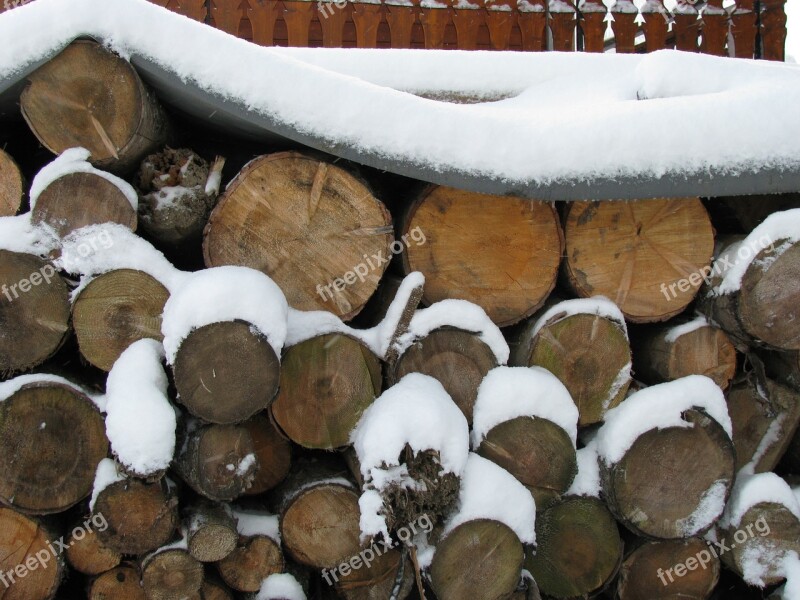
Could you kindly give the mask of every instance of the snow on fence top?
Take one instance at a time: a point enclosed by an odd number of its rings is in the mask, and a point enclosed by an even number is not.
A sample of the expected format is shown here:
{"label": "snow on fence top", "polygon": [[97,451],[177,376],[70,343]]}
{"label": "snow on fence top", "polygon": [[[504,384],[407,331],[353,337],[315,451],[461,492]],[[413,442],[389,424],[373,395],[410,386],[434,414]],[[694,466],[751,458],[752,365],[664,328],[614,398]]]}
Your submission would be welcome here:
{"label": "snow on fence top", "polygon": [[[344,50],[259,47],[140,0],[38,1],[0,15],[0,38],[6,42],[0,61],[0,95],[12,91],[25,74],[79,36],[94,36],[129,58],[185,111],[201,110],[186,89],[197,90],[220,109],[214,121],[247,124],[256,136],[279,135],[367,164],[434,181],[485,191],[548,197],[629,197],[660,192],[642,183],[660,181],[662,193],[685,194],[706,191],[753,193],[795,187],[800,177],[800,116],[794,108],[800,103],[800,67],[786,64],[748,61],[667,51],[643,55],[600,55],[577,53],[511,53],[398,50]],[[496,101],[462,104],[433,100],[420,95],[475,97]],[[776,176],[758,181],[757,174],[769,170]]]}

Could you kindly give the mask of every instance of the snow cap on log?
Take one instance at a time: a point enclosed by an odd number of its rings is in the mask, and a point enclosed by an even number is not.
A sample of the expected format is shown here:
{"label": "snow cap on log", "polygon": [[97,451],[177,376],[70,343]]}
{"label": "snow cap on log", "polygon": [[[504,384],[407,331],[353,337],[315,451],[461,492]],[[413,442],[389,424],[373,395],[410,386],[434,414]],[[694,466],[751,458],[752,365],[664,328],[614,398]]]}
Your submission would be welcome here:
{"label": "snow cap on log", "polygon": [[781,505],[786,508],[800,520],[800,501],[786,481],[773,472],[750,475],[739,474],[733,487],[729,501],[719,523],[721,527],[726,528],[739,526],[744,515],[752,507],[762,503],[772,503]]}
{"label": "snow cap on log", "polygon": [[288,573],[272,574],[262,582],[261,587],[254,600],[306,600],[305,592],[294,576]]}
{"label": "snow cap on log", "polygon": [[125,468],[137,476],[146,477],[156,474],[168,468],[174,454],[176,435],[176,415],[167,395],[168,380],[162,365],[164,351],[160,343],[151,339],[142,339],[129,346],[115,363],[107,378],[106,432],[114,454]]}
{"label": "snow cap on log", "polygon": [[364,536],[382,533],[388,540],[388,529],[385,517],[381,515],[384,503],[379,492],[386,486],[409,477],[408,470],[401,466],[399,458],[407,445],[415,455],[427,451],[436,451],[443,472],[460,476],[465,466],[469,452],[469,431],[466,418],[447,393],[441,383],[432,377],[412,372],[386,391],[368,408],[351,434],[351,440],[357,455],[364,484],[375,488],[364,491],[359,502],[361,509],[361,531]]}
{"label": "snow cap on log", "polygon": [[490,430],[499,424],[521,416],[547,419],[562,428],[569,436],[574,447],[576,443],[577,435],[578,410],[565,386],[551,373],[544,368],[534,367],[497,367],[489,372],[479,387],[473,418],[472,448],[477,449]]}
{"label": "snow cap on log", "polygon": [[576,314],[591,314],[606,318],[619,324],[627,338],[627,328],[623,314],[615,303],[603,296],[594,296],[589,298],[581,298],[565,300],[554,305],[543,313],[535,323],[531,336],[534,337],[544,325],[555,322]]}
{"label": "snow cap on log", "polygon": [[225,266],[208,269],[190,274],[183,285],[173,292],[165,306],[162,327],[165,349],[168,362],[173,365],[181,342],[195,329],[215,323],[239,320],[247,322],[267,338],[276,355],[280,356],[287,334],[288,305],[280,288],[267,276],[260,272],[246,267]]}
{"label": "snow cap on log", "polygon": [[20,375],[9,380],[0,382],[0,403],[10,397],[26,385],[40,383],[56,383],[66,385],[74,389],[87,396],[101,412],[105,412],[106,406],[106,399],[104,395],[100,394],[93,394],[82,387],[67,379],[57,375],[42,373]]}
{"label": "snow cap on log", "polygon": [[278,544],[281,542],[278,516],[262,512],[251,511],[240,509],[232,508],[232,514],[237,523],[237,530],[240,536],[265,536],[270,538]]}
{"label": "snow cap on log", "polygon": [[434,303],[430,307],[416,311],[409,325],[408,331],[401,335],[397,342],[398,350],[401,355],[416,341],[425,337],[435,330],[444,327],[451,327],[477,334],[482,342],[489,346],[496,358],[498,363],[502,365],[508,361],[509,355],[509,347],[499,328],[490,319],[483,308],[466,300],[456,299],[448,299]]}
{"label": "snow cap on log", "polygon": [[[161,282],[172,294],[186,279],[189,275],[177,269],[157,250],[151,244],[139,237],[123,226],[111,223],[82,227],[64,237],[61,244],[61,257],[54,262],[55,266],[69,273],[90,277],[119,269],[129,269],[141,271]],[[83,285],[72,293],[73,298],[77,297]]]}
{"label": "snow cap on log", "polygon": [[120,471],[117,464],[113,459],[105,458],[98,463],[96,470],[92,493],[89,505],[90,511],[93,511],[98,497],[103,490],[114,483],[125,480],[125,476]]}
{"label": "snow cap on log", "polygon": [[445,523],[444,530],[445,536],[458,526],[471,520],[486,519],[502,522],[514,531],[521,541],[526,544],[535,544],[535,529],[536,506],[532,495],[521,483],[503,468],[488,460],[474,453],[470,453],[462,477],[457,508]]}
{"label": "snow cap on log", "polygon": [[112,174],[96,168],[88,162],[91,152],[83,147],[76,147],[65,150],[54,160],[39,171],[32,181],[30,192],[30,209],[33,210],[40,195],[51,183],[64,176],[77,173],[88,173],[101,177],[116,186],[130,203],[135,212],[138,206],[138,195],[135,189],[124,180]]}
{"label": "snow cap on log", "polygon": [[712,273],[724,273],[718,285],[709,291],[709,295],[721,295],[728,294],[738,291],[741,287],[744,275],[761,250],[772,247],[776,242],[782,242],[775,254],[769,259],[771,262],[777,259],[781,253],[800,240],[800,209],[793,209],[785,211],[774,213],[768,217],[749,234],[744,240],[729,247],[718,257],[712,268]]}
{"label": "snow cap on log", "polygon": [[724,429],[728,436],[732,438],[732,426],[722,390],[709,378],[701,375],[692,375],[680,379],[646,388],[633,394],[618,406],[607,413],[605,423],[597,434],[598,455],[608,465],[618,462],[641,435],[653,429],[662,429],[670,427],[691,427],[689,423],[682,418],[682,413],[693,408],[701,408]]}
{"label": "snow cap on log", "polygon": [[565,495],[600,497],[601,484],[598,460],[597,446],[595,442],[591,442],[583,448],[577,450],[577,455],[578,473],[567,491]]}

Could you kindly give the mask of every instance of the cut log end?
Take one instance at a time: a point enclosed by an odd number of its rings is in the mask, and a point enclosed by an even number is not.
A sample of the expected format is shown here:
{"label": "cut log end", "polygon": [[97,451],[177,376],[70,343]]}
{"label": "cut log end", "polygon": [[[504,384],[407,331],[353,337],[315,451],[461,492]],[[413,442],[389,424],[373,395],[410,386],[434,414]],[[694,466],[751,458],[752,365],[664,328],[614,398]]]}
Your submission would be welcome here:
{"label": "cut log end", "polygon": [[497,360],[491,349],[474,334],[462,330],[446,328],[436,330],[414,344],[400,356],[391,372],[392,383],[398,381],[408,374],[414,372],[425,374],[433,377],[440,382],[471,424],[478,387],[488,371],[497,366]]}
{"label": "cut log end", "polygon": [[519,582],[523,559],[523,546],[514,532],[507,526],[496,521],[476,520],[459,525],[438,543],[430,569],[431,584],[439,600],[461,600],[465,598],[490,600],[512,594]]}
{"label": "cut log end", "polygon": [[141,584],[139,571],[131,566],[124,565],[110,570],[102,574],[91,583],[88,595],[89,600],[149,600]]}
{"label": "cut log end", "polygon": [[181,403],[194,415],[208,422],[220,424],[232,424],[240,422],[265,409],[277,394],[280,367],[279,360],[266,338],[247,323],[238,321],[210,324],[192,331],[182,343],[177,353],[174,366],[175,383]]}
{"label": "cut log end", "polygon": [[279,394],[270,409],[275,422],[292,441],[307,448],[333,449],[348,446],[350,433],[367,407],[374,401],[381,389],[381,365],[377,357],[358,340],[339,334],[328,334],[299,343],[286,351],[281,367]]}
{"label": "cut log end", "polygon": [[147,337],[161,341],[161,316],[170,292],[159,281],[144,272],[130,269],[121,269],[108,272],[95,278],[80,292],[73,305],[73,324],[81,353],[88,362],[105,371],[109,371],[124,350],[134,342]]}
{"label": "cut log end", "polygon": [[568,435],[561,427],[546,419],[525,416],[512,419],[496,426],[489,431],[478,449],[478,454],[496,463],[508,471],[530,490],[535,500],[537,511],[542,510],[555,501],[568,489],[577,473],[577,459],[575,447]]}
{"label": "cut log end", "polygon": [[221,505],[210,503],[202,503],[192,509],[188,521],[188,550],[191,556],[202,562],[217,562],[229,555],[236,547],[238,539],[238,534],[235,521],[231,513]]}
{"label": "cut log end", "polygon": [[95,42],[80,40],[72,43],[57,56],[46,63],[29,76],[29,84],[21,94],[20,103],[23,116],[40,142],[55,154],[76,146],[84,147],[91,152],[91,160],[96,166],[117,172],[126,172],[136,167],[145,155],[163,145],[167,134],[166,117],[153,95],[149,93],[136,72],[130,64]]}
{"label": "cut log end", "polygon": [[533,576],[541,592],[549,597],[558,598],[586,597],[603,588],[614,575],[622,558],[623,547],[615,519],[600,500],[587,497],[569,497],[537,514],[536,523],[537,549],[526,558],[525,566]]}
{"label": "cut log end", "polygon": [[428,304],[447,298],[465,299],[482,307],[498,326],[511,325],[531,314],[541,306],[554,287],[563,249],[563,235],[554,206],[548,203],[509,196],[493,196],[438,186],[429,188],[410,205],[402,225],[404,243],[403,264],[405,272],[421,271],[426,277],[424,300]]}
{"label": "cut log end", "polygon": [[257,592],[263,580],[273,574],[281,573],[284,568],[284,558],[279,544],[267,536],[243,537],[239,546],[217,565],[220,575],[225,583],[234,590],[242,592]]}
{"label": "cut log end", "polygon": [[203,246],[206,266],[239,265],[251,267],[265,272],[282,288],[290,305],[298,310],[329,310],[347,321],[357,315],[375,290],[391,256],[392,224],[388,211],[359,180],[340,168],[294,152],[284,152],[261,157],[253,161],[230,183],[211,215],[205,230]]}
{"label": "cut log end", "polygon": [[638,323],[663,321],[681,312],[693,299],[702,283],[703,269],[708,267],[713,253],[714,232],[708,215],[699,198],[673,198],[628,201],[576,202],[569,206],[565,227],[566,247],[565,271],[570,285],[580,297],[604,295],[616,303],[628,320]]}
{"label": "cut log end", "polygon": [[[33,599],[46,600],[54,597],[63,575],[63,563],[60,557],[54,556],[49,547],[49,543],[56,538],[37,522],[11,509],[0,508],[0,571],[4,576],[4,585],[0,594],[4,600],[29,600]],[[36,556],[46,556],[49,561],[44,568],[29,570],[21,577],[15,569],[31,560],[39,564]]]}
{"label": "cut log end", "polygon": [[241,424],[250,434],[258,465],[251,487],[246,490],[246,495],[257,495],[268,491],[275,487],[286,477],[290,470],[292,462],[292,447],[289,441],[282,436],[267,415],[262,413]]}
{"label": "cut log end", "polygon": [[19,168],[15,161],[4,151],[0,148],[0,217],[13,216],[17,214],[21,208],[25,191],[25,181]]}
{"label": "cut log end", "polygon": [[69,328],[69,295],[66,284],[51,264],[33,255],[0,250],[0,330],[4,331],[0,339],[0,376],[34,367],[51,357],[61,345]]}
{"label": "cut log end", "polygon": [[120,224],[134,231],[137,226],[136,214],[129,200],[117,186],[99,175],[92,173],[71,173],[60,177],[48,185],[40,194],[31,212],[32,223],[48,225],[62,238],[71,232],[82,227],[110,222]]}
{"label": "cut log end", "polygon": [[95,529],[75,529],[83,534],[80,539],[74,535],[69,538],[66,558],[70,566],[78,572],[91,576],[97,576],[118,566],[123,558],[121,554],[102,543]]}
{"label": "cut log end", "polygon": [[[651,430],[639,437],[619,462],[610,467],[601,462],[603,488],[609,507],[622,524],[638,535],[670,539],[702,534],[712,523],[707,513],[711,506],[721,511],[728,496],[734,478],[735,454],[732,441],[718,423],[700,411],[691,410],[684,413],[684,419],[694,425],[688,428],[669,428]],[[698,511],[700,505],[708,505],[704,510]]]}
{"label": "cut log end", "polygon": [[155,550],[165,545],[172,538],[178,523],[177,502],[166,482],[148,483],[133,479],[129,479],[109,485],[99,493],[93,514],[103,515],[109,526],[102,531],[97,530],[101,541],[107,546],[121,553],[139,555]]}
{"label": "cut log end", "polygon": [[566,386],[579,411],[579,426],[588,426],[602,421],[605,412],[619,404],[624,398],[631,381],[631,351],[627,336],[619,324],[601,316],[585,314],[577,314],[569,316],[556,315],[532,336],[536,320],[532,319],[521,334],[513,362],[518,366],[540,366],[550,371]]}
{"label": "cut log end", "polygon": [[143,561],[142,572],[142,585],[148,600],[183,600],[199,592],[203,582],[204,573],[202,564],[191,556],[187,551],[180,549],[167,549],[147,558]]}
{"label": "cut log end", "polygon": [[91,493],[96,466],[108,454],[108,447],[102,415],[87,397],[70,386],[64,384],[49,383],[27,385],[0,404],[0,500],[23,511],[34,514],[49,514],[66,510]]}

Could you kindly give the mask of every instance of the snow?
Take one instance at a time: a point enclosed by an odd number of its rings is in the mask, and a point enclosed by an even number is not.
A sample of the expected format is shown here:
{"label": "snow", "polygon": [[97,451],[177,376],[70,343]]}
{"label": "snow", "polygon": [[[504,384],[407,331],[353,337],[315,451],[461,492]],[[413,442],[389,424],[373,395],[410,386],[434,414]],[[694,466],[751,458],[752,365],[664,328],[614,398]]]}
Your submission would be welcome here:
{"label": "snow", "polygon": [[546,419],[561,427],[569,436],[574,447],[576,443],[579,412],[569,392],[560,380],[547,370],[539,366],[525,367],[504,367],[500,366],[489,371],[479,386],[473,416],[472,447],[475,451],[492,428],[502,423],[518,417],[529,417]]}
{"label": "snow", "polygon": [[702,328],[709,326],[709,324],[705,316],[699,315],[687,322],[672,327],[665,332],[664,340],[668,343],[672,343],[682,336]]}
{"label": "snow", "polygon": [[65,150],[54,160],[40,170],[34,178],[30,190],[30,206],[32,211],[40,195],[51,183],[67,175],[77,173],[89,173],[103,178],[118,188],[131,205],[135,212],[138,206],[138,194],[132,186],[121,178],[96,168],[88,162],[91,152],[83,147],[76,147]]}
{"label": "snow", "polygon": [[240,536],[265,536],[270,538],[278,544],[281,542],[278,516],[265,513],[233,508],[232,512],[237,524],[237,530]]}
{"label": "snow", "polygon": [[593,442],[582,448],[577,451],[577,460],[578,472],[571,485],[571,486],[564,495],[599,497],[601,488],[600,475],[597,448]]}
{"label": "snow", "polygon": [[740,469],[740,474],[750,475],[755,474],[755,470],[758,465],[768,450],[781,440],[784,422],[787,417],[787,413],[780,413],[773,419],[764,435],[760,441],[750,461]]}
{"label": "snow", "polygon": [[458,526],[471,520],[488,519],[503,523],[515,532],[522,543],[535,544],[535,523],[536,511],[535,502],[529,490],[522,485],[517,479],[500,466],[474,453],[470,453],[462,477],[461,486],[456,510],[445,522],[443,533],[445,537]]}
{"label": "snow", "polygon": [[264,579],[254,600],[306,600],[306,596],[302,587],[292,575],[287,573],[274,574]]}
{"label": "snow", "polygon": [[499,328],[495,325],[481,307],[465,300],[455,299],[448,299],[434,303],[430,307],[416,311],[410,323],[408,331],[400,337],[397,343],[399,354],[403,353],[418,340],[426,337],[434,330],[444,327],[452,327],[477,334],[481,341],[489,347],[500,365],[506,364],[509,357],[509,347]]}
{"label": "snow", "polygon": [[611,320],[619,325],[627,337],[627,328],[623,315],[615,303],[603,296],[595,296],[590,298],[572,299],[559,302],[548,309],[537,320],[532,331],[534,337],[547,323],[560,321],[576,314],[593,314]]}
{"label": "snow", "polygon": [[713,419],[719,423],[728,435],[732,437],[732,426],[723,392],[710,378],[700,375],[692,375],[646,388],[632,394],[619,405],[606,413],[604,425],[600,429],[596,438],[599,456],[608,466],[620,461],[636,440],[647,431],[672,427],[691,427],[690,423],[681,418],[682,413],[692,408],[701,408]]}
{"label": "snow", "polygon": [[168,380],[162,365],[164,353],[161,343],[151,339],[142,339],[131,344],[118,358],[108,375],[106,386],[107,409],[106,432],[115,456],[126,469],[141,477],[151,476],[169,467],[175,450],[177,421],[175,412],[168,398]]}
{"label": "snow", "polygon": [[61,256],[54,262],[55,266],[69,273],[84,275],[84,280],[78,290],[72,292],[73,299],[85,285],[90,277],[118,269],[130,269],[142,271],[159,281],[172,293],[183,283],[188,274],[178,270],[157,250],[149,243],[120,224],[106,223],[79,228],[63,238],[61,245]]}
{"label": "snow", "polygon": [[9,398],[24,386],[29,384],[50,383],[54,383],[66,385],[87,396],[101,412],[105,412],[106,408],[106,398],[101,394],[92,394],[80,386],[69,380],[57,375],[42,373],[34,374],[23,374],[8,380],[0,382],[0,402]]}
{"label": "snow", "polygon": [[362,342],[377,356],[385,358],[411,294],[415,289],[424,285],[424,276],[418,272],[412,272],[404,278],[383,320],[374,327],[364,330],[355,329],[347,325],[333,313],[325,311],[299,311],[290,307],[288,315],[287,336],[285,344],[289,347],[315,337],[333,333],[338,333],[349,336]]}
{"label": "snow", "polygon": [[266,274],[246,267],[232,266],[221,266],[189,274],[181,286],[174,290],[165,305],[162,322],[163,342],[169,364],[173,364],[181,343],[193,330],[213,323],[240,320],[250,323],[259,332],[264,335],[279,358],[281,353],[287,333],[288,304],[280,288]]}
{"label": "snow", "polygon": [[[376,487],[376,482],[388,483],[398,471],[386,472],[401,465],[399,457],[407,444],[415,454],[429,450],[437,451],[443,472],[461,475],[469,453],[469,431],[466,419],[439,381],[427,375],[412,373],[402,378],[399,382],[382,393],[364,413],[351,434],[351,441],[356,452],[366,487]],[[381,515],[382,501],[377,489],[367,489],[360,498],[362,536],[388,534],[385,519]]]}
{"label": "snow", "polygon": [[119,481],[123,481],[125,477],[118,467],[117,463],[113,460],[109,458],[104,458],[98,464],[96,470],[92,493],[89,505],[89,510],[93,512],[95,504],[100,493],[109,486]]}
{"label": "snow", "polygon": [[786,59],[787,62],[797,63],[800,59],[800,4],[795,0],[786,2],[784,6],[787,17],[787,35],[785,43]]}
{"label": "snow", "polygon": [[[698,176],[712,167],[731,175],[756,166],[794,168],[800,159],[800,117],[794,109],[800,102],[800,68],[790,65],[669,51],[641,55],[556,53],[270,48],[257,46],[140,0],[73,0],[39,0],[0,17],[0,38],[8,42],[0,60],[0,78],[22,77],[27,67],[53,53],[77,37],[92,36],[101,39],[124,56],[138,55],[181,79],[270,119],[278,126],[315,138],[320,146],[346,148],[438,172],[450,171],[520,183],[679,173]],[[411,92],[436,91],[506,98],[489,104],[455,104],[420,97]],[[499,138],[503,140],[503,152],[476,152],[476,148],[493,148]]]}
{"label": "snow", "polygon": [[43,257],[47,256],[51,251],[58,247],[58,238],[54,231],[45,225],[32,225],[29,212],[18,216],[0,217],[0,249],[15,252],[31,254]]}
{"label": "snow", "polygon": [[762,503],[775,503],[785,507],[800,521],[800,504],[788,483],[774,473],[764,473],[752,475],[740,474],[737,477],[724,513],[719,523],[720,527],[728,529],[739,527],[746,512],[752,507]]}
{"label": "snow", "polygon": [[786,583],[777,592],[782,600],[800,600],[800,559],[795,551],[791,551],[784,557],[782,562],[781,571],[786,578]]}
{"label": "snow", "polygon": [[771,214],[751,231],[746,238],[736,245],[726,248],[721,258],[716,260],[714,267],[715,272],[723,274],[721,282],[712,290],[712,294],[721,295],[735,292],[740,289],[743,277],[755,258],[761,250],[774,247],[777,242],[784,242],[777,250],[777,255],[787,248],[789,243],[796,243],[800,238],[800,209],[792,209]]}
{"label": "snow", "polygon": [[683,519],[679,519],[676,524],[682,533],[682,537],[691,537],[706,529],[716,521],[724,511],[726,502],[726,495],[728,488],[727,481],[719,480],[712,485],[703,495],[694,512],[688,517]]}

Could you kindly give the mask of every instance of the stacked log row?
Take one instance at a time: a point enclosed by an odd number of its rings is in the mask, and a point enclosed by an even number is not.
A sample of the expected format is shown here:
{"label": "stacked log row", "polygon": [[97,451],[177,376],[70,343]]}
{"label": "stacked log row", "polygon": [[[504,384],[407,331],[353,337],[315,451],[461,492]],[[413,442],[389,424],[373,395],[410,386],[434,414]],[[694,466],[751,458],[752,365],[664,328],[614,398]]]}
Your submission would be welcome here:
{"label": "stacked log row", "polygon": [[[12,160],[0,151],[0,216],[16,215],[29,194],[33,211],[18,218],[49,225],[61,239],[85,224],[115,223],[133,231],[138,215],[122,189],[96,167],[137,179],[141,233],[183,264],[241,265],[269,275],[286,295],[296,324],[310,318],[308,329],[291,331],[285,348],[243,316],[193,326],[167,356],[171,380],[164,404],[179,413],[177,439],[170,467],[137,476],[107,458],[120,455],[103,424],[102,400],[66,380],[50,376],[0,383],[0,582],[3,599],[45,599],[84,593],[91,598],[228,598],[258,594],[268,580],[287,575],[309,596],[355,600],[413,597],[415,587],[440,600],[586,596],[607,593],[621,598],[711,597],[723,566],[751,585],[779,584],[783,556],[798,549],[800,507],[772,471],[795,475],[800,470],[797,249],[794,212],[761,214],[746,238],[722,239],[712,264],[714,234],[709,215],[697,197],[564,205],[432,186],[386,205],[363,176],[308,151],[259,155],[238,172],[214,208],[223,166],[185,148],[167,147],[165,114],[128,63],[92,42],[78,41],[35,73],[21,100],[22,112],[41,143],[59,153],[79,145],[88,149],[93,167],[59,176],[33,195]],[[0,238],[0,374],[5,379],[41,366],[103,378],[130,345],[146,337],[168,346],[167,307],[180,291],[132,261],[84,279],[70,301],[70,279],[57,271],[59,248],[22,248]],[[353,436],[383,393],[409,389],[375,444],[394,444],[401,425],[430,408],[407,382],[424,377],[452,411],[438,429],[463,424],[465,456],[473,429],[471,461],[490,463],[502,476],[477,479],[444,468],[450,445],[417,447],[417,435],[432,423],[414,422],[394,454],[363,472]],[[393,258],[395,272],[424,273],[423,310],[410,300],[402,318],[382,311],[369,331],[348,327],[380,285],[393,297],[400,287],[384,277]],[[511,363],[532,377],[546,369],[574,405],[574,419],[564,425],[565,410],[539,410],[556,384],[504,388],[502,402],[481,402],[481,390],[509,358],[504,334],[514,351]],[[502,518],[512,502],[500,491],[510,478],[530,508],[528,536]],[[533,406],[488,423],[480,414],[519,400],[518,389],[537,391]],[[236,300],[246,289],[232,289],[221,295],[196,294],[196,309]],[[487,513],[457,519],[478,487]],[[779,492],[748,504],[750,477]],[[403,528],[426,515],[431,527],[410,537]],[[48,552],[49,567],[15,571]],[[704,535],[732,549],[710,556]],[[63,535],[69,547],[63,556],[48,545]],[[92,252],[125,252],[127,247],[99,244]],[[666,423],[648,419],[679,407]],[[372,530],[376,514],[384,519],[386,532]],[[753,572],[755,554],[770,557]],[[299,310],[325,310],[329,314],[305,316]],[[260,314],[275,307],[256,303]]]}

